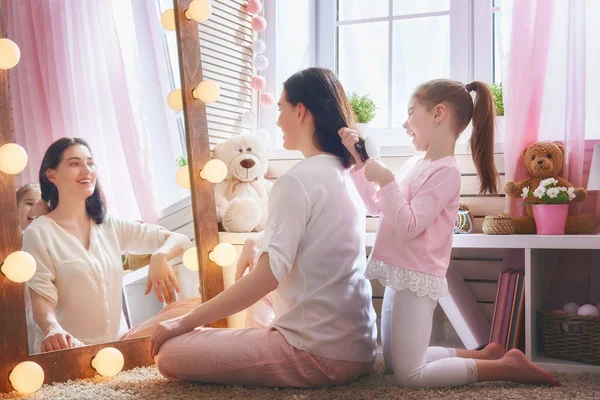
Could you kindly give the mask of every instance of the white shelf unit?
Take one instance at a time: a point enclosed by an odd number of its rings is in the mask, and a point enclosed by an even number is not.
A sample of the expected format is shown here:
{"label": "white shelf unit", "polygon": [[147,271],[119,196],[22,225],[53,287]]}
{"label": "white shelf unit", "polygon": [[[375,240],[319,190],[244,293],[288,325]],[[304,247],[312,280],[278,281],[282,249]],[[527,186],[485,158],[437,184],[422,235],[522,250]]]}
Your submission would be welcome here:
{"label": "white shelf unit", "polygon": [[[539,348],[538,328],[536,322],[536,312],[548,302],[544,295],[546,282],[543,278],[545,269],[558,259],[557,254],[572,251],[592,252],[593,256],[590,267],[592,274],[589,297],[597,293],[598,298],[588,298],[587,302],[600,301],[600,235],[496,235],[474,234],[460,235],[453,235],[453,249],[517,249],[520,258],[524,254],[523,264],[525,271],[526,293],[525,316],[526,354],[528,358],[549,371],[573,373],[586,372],[600,372],[600,366],[549,358],[540,353]],[[449,273],[448,279],[451,296],[440,303],[461,339],[465,348],[473,349],[488,342],[490,326],[478,307],[474,298],[460,277]],[[256,237],[256,233],[247,234],[220,232],[220,240],[241,246],[247,238]],[[374,244],[375,233],[367,233],[366,245],[370,247]]]}
{"label": "white shelf unit", "polygon": [[563,237],[565,241],[554,246],[531,246],[525,249],[525,317],[526,333],[525,340],[527,357],[543,368],[557,373],[572,373],[591,372],[600,373],[600,365],[594,365],[566,360],[551,358],[543,353],[541,333],[537,321],[537,311],[561,308],[567,302],[574,301],[580,304],[588,303],[597,304],[600,300],[600,235],[592,235],[579,237],[575,235],[570,237]]}
{"label": "white shelf unit", "polygon": [[[497,235],[475,234],[457,234],[453,236],[453,248],[485,248],[508,249],[600,249],[600,235]],[[236,245],[243,245],[246,239],[257,237],[258,233],[242,233],[220,232],[220,240]],[[366,234],[366,246],[373,246],[375,238],[375,233],[370,232]]]}

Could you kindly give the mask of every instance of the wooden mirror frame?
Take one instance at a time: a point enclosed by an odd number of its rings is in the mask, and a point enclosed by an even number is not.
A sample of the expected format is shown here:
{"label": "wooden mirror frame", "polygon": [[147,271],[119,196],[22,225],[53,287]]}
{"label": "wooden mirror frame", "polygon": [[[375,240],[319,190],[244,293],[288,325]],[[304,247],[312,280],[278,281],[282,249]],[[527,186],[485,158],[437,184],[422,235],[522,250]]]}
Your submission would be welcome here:
{"label": "wooden mirror frame", "polygon": [[[184,14],[191,0],[174,0],[182,90],[185,120],[187,153],[190,172],[192,205],[196,243],[198,253],[200,290],[204,302],[224,290],[222,268],[209,260],[208,254],[219,242],[219,237],[214,193],[212,184],[200,178],[200,172],[206,162],[210,160],[209,137],[205,104],[192,96],[192,91],[203,79],[198,23],[187,19]],[[17,364],[26,361],[33,361],[41,366],[45,375],[44,384],[91,377],[98,374],[90,363],[100,349],[107,347],[115,347],[123,353],[125,361],[123,370],[155,364],[149,350],[150,338],[144,337],[77,348],[29,355],[24,298],[24,284],[12,282],[0,273],[0,308],[2,316],[0,323],[0,392],[9,392],[13,390],[8,376]],[[21,242],[18,224],[14,177],[0,172],[0,208],[3,212],[0,221],[0,264],[12,252],[20,250]],[[13,141],[8,86],[8,70],[0,70],[0,146]],[[6,37],[2,5],[0,0],[0,37]],[[227,319],[212,323],[211,327],[227,327]]]}

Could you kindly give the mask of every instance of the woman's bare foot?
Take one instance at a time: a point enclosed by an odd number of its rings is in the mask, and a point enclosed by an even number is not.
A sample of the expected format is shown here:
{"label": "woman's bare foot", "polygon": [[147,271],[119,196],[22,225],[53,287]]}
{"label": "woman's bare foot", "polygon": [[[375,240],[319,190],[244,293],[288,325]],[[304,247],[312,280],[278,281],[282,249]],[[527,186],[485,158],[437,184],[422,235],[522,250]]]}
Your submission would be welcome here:
{"label": "woman's bare foot", "polygon": [[500,344],[496,342],[491,342],[483,349],[479,351],[482,353],[482,359],[494,360],[498,360],[502,358],[506,353],[504,347]]}
{"label": "woman's bare foot", "polygon": [[550,373],[532,363],[519,349],[512,349],[507,352],[501,360],[508,368],[510,381],[529,384],[560,386],[560,382]]}

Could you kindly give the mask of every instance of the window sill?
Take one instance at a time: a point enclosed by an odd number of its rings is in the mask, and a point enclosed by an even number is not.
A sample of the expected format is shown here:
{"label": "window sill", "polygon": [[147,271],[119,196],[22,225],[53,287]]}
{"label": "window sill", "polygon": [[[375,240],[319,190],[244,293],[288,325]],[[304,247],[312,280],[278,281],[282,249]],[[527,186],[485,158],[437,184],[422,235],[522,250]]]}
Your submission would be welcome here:
{"label": "window sill", "polygon": [[[411,146],[381,146],[380,150],[382,157],[401,157],[412,156],[419,153]],[[269,155],[269,160],[294,160],[303,158],[302,154],[298,151],[291,151],[283,149],[279,149],[275,150],[272,150]],[[460,143],[456,145],[455,154],[459,155],[470,154],[467,143]],[[499,142],[496,142],[494,148],[494,153],[504,153],[503,143]]]}

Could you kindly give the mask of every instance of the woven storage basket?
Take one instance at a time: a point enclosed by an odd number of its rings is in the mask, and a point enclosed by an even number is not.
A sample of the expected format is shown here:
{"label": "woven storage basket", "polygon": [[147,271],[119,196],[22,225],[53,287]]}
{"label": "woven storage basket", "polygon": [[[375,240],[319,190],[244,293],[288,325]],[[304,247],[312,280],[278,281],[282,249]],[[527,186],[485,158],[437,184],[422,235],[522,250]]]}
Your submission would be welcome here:
{"label": "woven storage basket", "polygon": [[560,314],[549,311],[540,311],[538,314],[539,325],[541,332],[544,356],[587,363],[596,365],[600,365],[600,317],[582,316]]}
{"label": "woven storage basket", "polygon": [[515,226],[512,217],[506,214],[502,214],[494,216],[485,216],[482,228],[483,233],[490,235],[506,235],[513,234],[515,230]]}

